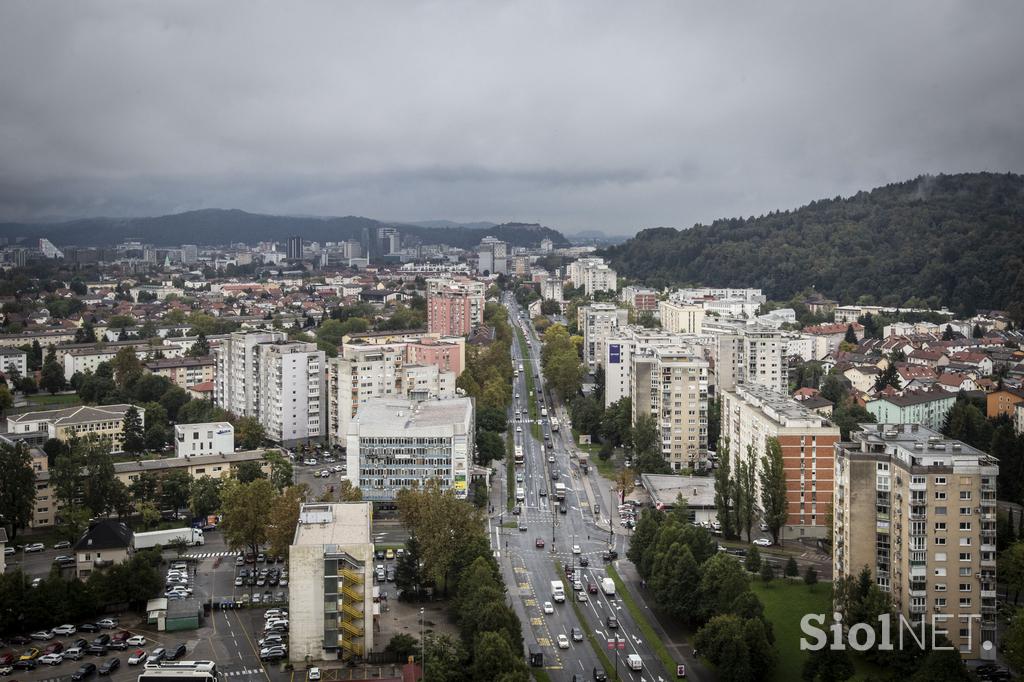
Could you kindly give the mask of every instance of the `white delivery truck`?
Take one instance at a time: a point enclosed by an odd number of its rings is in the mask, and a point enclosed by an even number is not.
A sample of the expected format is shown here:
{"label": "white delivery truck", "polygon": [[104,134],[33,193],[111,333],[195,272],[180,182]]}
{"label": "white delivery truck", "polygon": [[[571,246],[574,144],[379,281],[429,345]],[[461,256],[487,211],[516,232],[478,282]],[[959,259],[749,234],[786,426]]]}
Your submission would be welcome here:
{"label": "white delivery truck", "polygon": [[552,597],[553,596],[553,601],[561,603],[565,601],[564,584],[559,580],[555,580],[551,582]]}
{"label": "white delivery truck", "polygon": [[134,534],[134,548],[137,550],[151,548],[159,545],[165,548],[182,541],[186,546],[203,546],[205,542],[203,531],[197,528],[178,528],[148,532]]}
{"label": "white delivery truck", "polygon": [[614,581],[610,578],[602,578],[601,585],[602,589],[605,595],[612,596],[615,594],[615,585]]}
{"label": "white delivery truck", "polygon": [[524,502],[525,498],[525,491],[523,487],[516,487],[516,502]]}
{"label": "white delivery truck", "polygon": [[643,667],[642,659],[639,655],[635,654],[631,654],[627,656],[627,664],[630,669],[634,671],[641,671]]}

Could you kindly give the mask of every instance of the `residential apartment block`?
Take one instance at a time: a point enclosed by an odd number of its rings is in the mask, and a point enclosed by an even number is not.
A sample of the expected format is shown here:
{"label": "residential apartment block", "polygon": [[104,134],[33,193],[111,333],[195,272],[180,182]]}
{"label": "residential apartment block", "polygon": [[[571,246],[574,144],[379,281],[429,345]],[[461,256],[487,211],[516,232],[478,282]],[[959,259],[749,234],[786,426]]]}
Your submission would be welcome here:
{"label": "residential apartment block", "polygon": [[[427,354],[422,352],[444,347],[454,354],[459,348],[454,346],[429,345],[396,343],[385,345],[343,345],[340,356],[330,360],[328,374],[329,410],[332,442],[344,446],[347,442],[349,424],[361,406],[373,399],[384,398],[408,398],[420,400],[455,398],[456,372],[443,370],[436,364],[422,364],[416,361]],[[441,367],[451,366],[450,357],[435,356]]]}
{"label": "residential apartment block", "polygon": [[484,298],[485,292],[483,283],[472,280],[432,279],[427,281],[427,324],[428,332],[448,336],[466,336],[483,322]]}
{"label": "residential apartment block", "polygon": [[292,662],[305,664],[310,660],[348,660],[362,657],[373,650],[375,620],[379,607],[374,601],[372,518],[372,502],[349,502],[329,504],[302,504],[293,542],[289,548],[289,610],[290,618],[289,657]]}
{"label": "residential apartment block", "polygon": [[[786,395],[756,384],[742,384],[721,393],[721,438],[727,438],[732,461],[745,461],[761,471],[761,459],[766,453],[766,443],[769,438],[777,439],[781,448],[786,482],[788,517],[782,532],[783,537],[826,537],[830,531],[827,520],[833,492],[833,451],[835,443],[840,440],[840,430],[827,419]],[[761,497],[760,474],[756,479],[757,499]]]}
{"label": "residential apartment block", "polygon": [[956,401],[956,394],[941,389],[928,391],[908,392],[902,395],[884,396],[868,401],[865,406],[868,412],[874,415],[878,423],[911,423],[918,424],[937,431],[942,429],[946,416]]}
{"label": "residential apartment block", "polygon": [[20,349],[14,348],[0,347],[0,371],[7,375],[15,372],[22,377],[26,376],[28,371],[27,362],[27,353]]}
{"label": "residential apartment block", "polygon": [[203,357],[189,357],[163,358],[147,361],[144,366],[150,373],[168,378],[172,383],[186,390],[194,385],[214,380],[216,363],[212,355]]}
{"label": "residential apartment block", "polygon": [[918,627],[922,621],[944,634],[965,658],[995,658],[996,648],[984,648],[982,642],[995,642],[997,601],[996,574],[996,481],[999,471],[997,460],[964,443],[943,437],[939,432],[916,424],[865,424],[846,441],[835,446],[834,546],[833,563],[835,579],[857,576],[865,565],[880,588],[890,593],[896,611]]}
{"label": "residential apartment block", "polygon": [[361,490],[365,500],[393,500],[398,491],[415,486],[423,487],[430,480],[438,481],[442,490],[453,490],[456,497],[465,499],[468,493],[469,473],[475,446],[475,422],[473,401],[467,397],[446,400],[416,401],[392,398],[370,400],[360,406],[348,429],[346,454],[347,460],[346,477]]}
{"label": "residential apartment block", "polygon": [[669,332],[701,334],[703,321],[705,313],[703,308],[700,304],[692,303],[681,303],[669,301],[658,301],[658,307],[662,328]]}
{"label": "residential apartment block", "polygon": [[583,288],[587,296],[593,296],[596,292],[605,291],[618,291],[617,272],[605,264],[603,258],[589,257],[579,259],[567,265],[567,276],[576,288]]}
{"label": "residential apartment block", "polygon": [[263,425],[269,439],[285,444],[320,439],[327,431],[325,376],[326,372],[326,356],[312,343],[287,341],[281,332],[257,333],[235,332],[215,350],[216,370],[214,398],[217,405],[237,415],[257,418]]}
{"label": "residential apartment block", "polygon": [[717,335],[717,346],[715,354],[715,382],[717,390],[730,390],[741,383],[762,385],[781,394],[787,392],[787,367],[783,354],[787,344],[782,333],[776,330],[755,325],[732,325]]}
{"label": "residential apartment block", "polygon": [[579,307],[577,311],[578,326],[584,339],[583,354],[584,361],[590,369],[595,369],[601,359],[601,348],[606,338],[618,328],[626,325],[628,321],[628,310],[609,303],[594,303],[589,305]]}
{"label": "residential apartment block", "polygon": [[631,379],[632,421],[635,425],[641,415],[648,414],[654,417],[659,431],[661,451],[667,463],[676,471],[706,467],[707,447],[708,363],[699,355],[686,348],[674,347],[645,347],[642,353],[633,353]]}
{"label": "residential apartment block", "polygon": [[632,356],[654,347],[680,347],[689,349],[700,355],[704,355],[704,349],[713,347],[713,337],[672,333],[662,330],[645,328],[633,325],[628,325],[612,330],[601,345],[600,362],[605,378],[605,407],[609,406],[621,399],[632,396]]}

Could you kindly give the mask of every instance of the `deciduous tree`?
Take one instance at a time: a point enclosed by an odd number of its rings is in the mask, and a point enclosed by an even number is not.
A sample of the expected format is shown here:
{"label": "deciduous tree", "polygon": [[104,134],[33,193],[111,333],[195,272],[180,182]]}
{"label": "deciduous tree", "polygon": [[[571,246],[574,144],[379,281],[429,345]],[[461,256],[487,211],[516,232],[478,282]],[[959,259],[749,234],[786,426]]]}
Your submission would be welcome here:
{"label": "deciduous tree", "polygon": [[762,517],[770,532],[774,543],[780,543],[781,537],[781,530],[788,518],[788,504],[786,494],[786,484],[783,460],[780,443],[776,438],[767,438],[765,448],[765,454],[761,459],[761,495]]}
{"label": "deciduous tree", "polygon": [[32,467],[32,459],[27,445],[21,441],[13,443],[0,443],[0,506],[0,523],[10,528],[10,540],[14,541],[19,530],[28,526],[35,504],[35,473]]}
{"label": "deciduous tree", "polygon": [[267,541],[270,519],[271,502],[276,496],[276,492],[268,480],[261,478],[246,483],[236,480],[228,480],[223,487],[221,495],[221,505],[223,516],[220,528],[230,548],[234,550],[245,549],[254,554],[259,553],[259,546]]}

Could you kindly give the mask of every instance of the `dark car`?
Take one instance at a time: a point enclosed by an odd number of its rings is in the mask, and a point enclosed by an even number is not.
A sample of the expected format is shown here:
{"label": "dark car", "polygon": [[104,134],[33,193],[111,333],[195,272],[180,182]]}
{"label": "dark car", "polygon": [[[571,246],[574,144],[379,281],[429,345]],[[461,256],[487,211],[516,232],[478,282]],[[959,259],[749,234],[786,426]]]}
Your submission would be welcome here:
{"label": "dark car", "polygon": [[607,682],[607,675],[605,672],[597,670],[596,666],[593,670],[593,682]]}
{"label": "dark car", "polygon": [[148,662],[152,663],[156,663],[166,658],[166,649],[162,647],[158,647],[149,654],[148,658]]}
{"label": "dark car", "polygon": [[85,679],[96,673],[97,667],[96,665],[92,663],[86,663],[81,666],[72,674],[71,679],[77,681]]}
{"label": "dark car", "polygon": [[185,655],[187,650],[186,645],[182,643],[168,653],[167,660],[177,660],[181,658]]}
{"label": "dark car", "polygon": [[101,665],[98,670],[98,675],[109,675],[120,667],[120,659],[116,658],[110,658]]}
{"label": "dark car", "polygon": [[99,635],[92,641],[92,645],[97,645],[108,646],[112,640],[109,634],[104,633]]}
{"label": "dark car", "polygon": [[594,594],[598,593],[598,588],[595,582],[588,582],[587,589],[589,593]]}
{"label": "dark car", "polygon": [[108,649],[107,645],[96,644],[92,644],[87,648],[86,653],[93,656],[102,656],[108,654]]}
{"label": "dark car", "polygon": [[64,651],[64,645],[59,642],[54,642],[49,645],[44,649],[43,653],[46,654],[55,653],[59,653]]}
{"label": "dark car", "polygon": [[82,638],[78,638],[71,643],[68,648],[75,648],[75,647],[79,648],[84,649],[88,647],[89,643],[86,639]]}
{"label": "dark car", "polygon": [[109,643],[109,648],[123,651],[128,649],[128,645],[126,639],[114,639]]}
{"label": "dark car", "polygon": [[618,619],[614,616],[608,616],[606,620],[606,626],[610,629],[615,629],[619,627]]}
{"label": "dark car", "polygon": [[23,635],[16,635],[10,638],[9,643],[13,645],[25,645],[30,643],[33,641],[30,637]]}
{"label": "dark car", "polygon": [[77,626],[77,630],[80,632],[97,632],[100,630],[99,626],[94,623],[84,623]]}
{"label": "dark car", "polygon": [[579,559],[579,564],[584,567],[590,566],[589,565],[589,561],[588,557],[582,555]]}
{"label": "dark car", "polygon": [[33,659],[20,659],[13,664],[13,668],[20,670],[34,670],[37,668],[38,664],[37,660]]}
{"label": "dark car", "polygon": [[614,560],[618,558],[618,554],[616,550],[609,550],[602,554],[602,559],[605,561],[610,561]]}
{"label": "dark car", "polygon": [[13,653],[7,653],[3,654],[0,654],[0,666],[13,665],[17,658]]}

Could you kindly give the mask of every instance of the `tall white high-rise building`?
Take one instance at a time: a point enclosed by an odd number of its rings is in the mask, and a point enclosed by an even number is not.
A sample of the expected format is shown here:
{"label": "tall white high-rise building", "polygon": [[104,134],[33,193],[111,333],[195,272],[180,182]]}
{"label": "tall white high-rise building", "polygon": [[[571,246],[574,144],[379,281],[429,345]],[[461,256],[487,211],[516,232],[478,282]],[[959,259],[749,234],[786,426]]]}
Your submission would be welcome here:
{"label": "tall white high-rise building", "polygon": [[675,472],[685,468],[694,469],[706,467],[707,449],[708,363],[689,349],[677,347],[649,347],[632,356],[632,419],[634,426],[641,415],[648,414],[655,418],[662,455]]}
{"label": "tall white high-rise building", "polygon": [[602,258],[594,257],[580,258],[567,266],[567,276],[576,288],[582,287],[588,296],[601,291],[617,291],[618,287],[617,280],[617,273],[606,264]]}
{"label": "tall white high-rise building", "polygon": [[455,397],[456,372],[443,370],[432,364],[410,362],[408,345],[399,343],[386,345],[352,344],[343,346],[339,357],[330,360],[329,392],[332,442],[345,445],[349,426],[360,406],[378,398],[446,399]]}
{"label": "tall white high-rise building", "polygon": [[788,343],[780,331],[755,325],[734,325],[718,335],[715,357],[715,377],[717,389],[730,390],[738,384],[758,384],[780,393],[788,393],[788,379],[784,353]]}
{"label": "tall white high-rise building", "polygon": [[595,303],[585,306],[580,306],[577,311],[577,324],[582,333],[584,339],[583,358],[589,368],[594,369],[602,359],[602,345],[605,339],[617,329],[628,324],[628,310],[609,303]]}
{"label": "tall white high-rise building", "polygon": [[214,393],[216,404],[239,416],[254,417],[263,425],[269,439],[286,444],[319,439],[326,434],[327,421],[325,380],[326,362],[325,353],[317,349],[316,344],[303,342],[288,342],[284,334],[279,332],[249,334],[237,332],[232,334],[214,351],[217,368]]}
{"label": "tall white high-rise building", "polygon": [[477,271],[482,273],[486,271],[491,274],[508,274],[508,248],[506,243],[494,237],[488,236],[483,238],[477,249],[478,259]]}
{"label": "tall white high-rise building", "polygon": [[198,246],[194,244],[186,244],[181,246],[182,263],[188,265],[193,264],[198,262]]}

